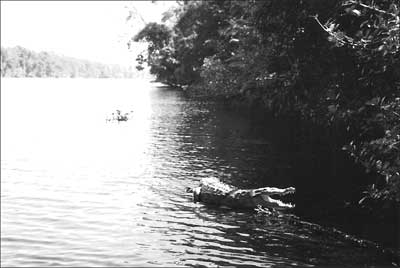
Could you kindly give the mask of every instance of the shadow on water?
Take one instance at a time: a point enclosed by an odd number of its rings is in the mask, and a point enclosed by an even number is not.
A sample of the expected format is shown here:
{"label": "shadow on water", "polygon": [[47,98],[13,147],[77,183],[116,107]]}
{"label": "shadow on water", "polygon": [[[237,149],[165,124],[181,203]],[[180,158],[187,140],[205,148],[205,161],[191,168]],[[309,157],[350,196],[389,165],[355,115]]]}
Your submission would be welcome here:
{"label": "shadow on water", "polygon": [[[157,150],[166,149],[168,153],[158,151],[158,156],[171,155],[171,166],[165,165],[165,161],[156,157],[156,177],[167,177],[173,175],[175,182],[169,182],[166,188],[158,192],[166,194],[165,199],[169,199],[174,212],[178,214],[185,212],[190,215],[192,224],[186,225],[185,238],[174,243],[190,248],[187,252],[192,258],[183,258],[184,263],[210,265],[205,259],[210,258],[215,265],[257,266],[261,263],[288,266],[326,265],[354,266],[375,264],[390,265],[396,261],[397,256],[373,243],[350,236],[333,228],[326,228],[300,219],[295,215],[261,216],[249,211],[237,212],[190,203],[190,196],[179,197],[175,202],[171,197],[182,191],[187,186],[196,186],[201,178],[214,175],[224,181],[243,188],[253,188],[265,186],[287,187],[294,185],[303,191],[299,177],[317,170],[308,166],[299,167],[297,161],[304,156],[304,152],[289,147],[285,138],[279,131],[289,129],[282,127],[282,122],[276,122],[270,118],[258,117],[249,109],[231,111],[218,103],[209,101],[187,100],[182,93],[167,89],[161,89],[153,93],[158,95],[154,99],[163,101],[153,105],[164,111],[156,114],[163,117],[153,121],[158,123],[153,128],[160,136],[154,135],[165,145]],[[296,202],[307,204],[307,200],[298,200],[302,197],[301,192]],[[314,177],[321,176],[319,171]]]}
{"label": "shadow on water", "polygon": [[[276,119],[264,111],[243,107],[232,107],[219,103],[213,103],[202,113],[189,116],[186,123],[192,126],[188,129],[211,133],[212,139],[202,152],[220,161],[214,167],[221,172],[220,177],[226,181],[240,187],[250,188],[271,185],[279,187],[295,186],[297,190],[296,197],[296,213],[312,221],[317,221],[324,225],[339,226],[350,232],[385,244],[390,247],[400,248],[400,218],[399,207],[384,207],[373,211],[360,207],[358,203],[368,183],[372,183],[374,179],[374,174],[366,174],[363,167],[354,163],[352,159],[342,150],[337,137],[326,129],[291,118],[284,118]],[[207,144],[205,140],[197,139],[196,144]],[[208,105],[205,101],[203,108]]]}
{"label": "shadow on water", "polygon": [[[395,260],[391,252],[386,252],[376,244],[361,240],[331,228],[325,228],[319,225],[304,221],[292,214],[282,213],[271,215],[266,215],[252,211],[236,211],[193,203],[191,197],[173,189],[166,191],[159,189],[159,201],[152,204],[146,203],[146,209],[153,212],[147,223],[152,228],[157,228],[163,230],[164,236],[169,237],[172,244],[171,251],[182,253],[180,263],[186,265],[203,265],[207,267],[217,265],[221,266],[232,265],[236,267],[263,267],[268,266],[297,267],[310,267],[322,265],[332,265],[339,267],[367,266],[376,264],[390,266]],[[171,185],[176,183],[169,181]]]}

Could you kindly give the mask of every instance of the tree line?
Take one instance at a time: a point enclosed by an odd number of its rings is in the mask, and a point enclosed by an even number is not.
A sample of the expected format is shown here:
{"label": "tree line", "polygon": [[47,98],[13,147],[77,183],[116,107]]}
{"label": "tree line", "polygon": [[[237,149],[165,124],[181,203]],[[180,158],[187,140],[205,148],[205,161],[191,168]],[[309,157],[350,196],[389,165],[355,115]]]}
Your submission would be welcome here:
{"label": "tree line", "polygon": [[70,57],[60,56],[53,53],[45,52],[40,52],[38,53],[19,46],[15,47],[7,48],[1,47],[1,77],[53,77],[82,78],[130,78],[134,76],[136,70],[118,65],[108,65]]}
{"label": "tree line", "polygon": [[150,65],[150,72],[163,82],[181,88],[194,95],[230,100],[241,100],[256,105],[260,105],[277,116],[290,116],[325,127],[333,132],[338,142],[337,150],[344,150],[368,172],[375,174],[376,180],[370,182],[360,203],[373,200],[400,202],[400,8],[398,0],[341,0],[325,1],[305,0],[299,1],[283,0],[254,1],[178,1],[179,6],[164,13],[163,23],[149,23],[132,38],[131,42],[143,41],[148,43],[148,50],[137,57],[138,69],[142,69],[144,64]]}

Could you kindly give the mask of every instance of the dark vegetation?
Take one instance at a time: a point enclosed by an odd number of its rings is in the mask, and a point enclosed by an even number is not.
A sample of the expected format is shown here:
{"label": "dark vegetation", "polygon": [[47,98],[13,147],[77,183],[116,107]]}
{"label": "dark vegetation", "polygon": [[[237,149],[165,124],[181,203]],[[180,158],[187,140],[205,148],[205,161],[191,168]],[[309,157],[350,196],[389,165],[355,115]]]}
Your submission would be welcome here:
{"label": "dark vegetation", "polygon": [[73,78],[77,77],[90,78],[127,78],[132,77],[133,72],[127,68],[122,67],[118,65],[108,65],[69,57],[59,56],[53,53],[43,52],[38,53],[19,46],[11,48],[5,48],[1,47],[1,77],[64,77]]}
{"label": "dark vegetation", "polygon": [[[238,102],[247,103],[254,107],[260,107],[275,117],[292,123],[290,138],[297,141],[292,146],[313,146],[318,143],[328,150],[323,158],[313,158],[311,147],[309,161],[297,162],[306,165],[314,165],[313,161],[328,161],[332,167],[320,181],[296,182],[305,184],[321,195],[321,200],[329,198],[322,189],[327,187],[332,194],[343,199],[339,206],[351,208],[358,213],[383,221],[388,219],[394,222],[399,210],[400,195],[400,3],[396,0],[338,0],[330,1],[308,0],[295,1],[287,0],[263,1],[181,1],[177,8],[165,13],[164,24],[149,23],[131,41],[148,41],[148,51],[137,58],[139,70],[146,62],[158,80],[173,86],[178,86],[192,95],[224,100],[230,103]],[[357,169],[358,176],[342,178],[341,173],[350,172],[350,168]],[[314,201],[305,202],[304,207],[318,200],[313,194]],[[354,161],[352,167],[347,163]],[[392,229],[398,232],[398,226]]]}

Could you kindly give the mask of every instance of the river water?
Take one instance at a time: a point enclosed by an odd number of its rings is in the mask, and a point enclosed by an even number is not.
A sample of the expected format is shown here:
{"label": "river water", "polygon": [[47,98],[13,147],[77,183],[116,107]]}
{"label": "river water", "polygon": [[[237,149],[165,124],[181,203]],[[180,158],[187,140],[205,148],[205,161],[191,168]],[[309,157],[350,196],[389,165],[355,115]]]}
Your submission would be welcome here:
{"label": "river water", "polygon": [[[290,167],[285,160],[285,154],[270,141],[257,134],[257,125],[249,118],[226,110],[215,103],[188,99],[181,93],[144,80],[38,79],[1,79],[1,266],[202,266],[213,267],[226,265],[252,267],[276,267],[333,265],[338,266],[390,265],[378,248],[357,243],[347,235],[306,222],[289,213],[278,215],[259,215],[251,211],[233,211],[221,208],[209,207],[193,202],[184,189],[188,186],[196,186],[202,177],[215,176],[238,186],[247,187],[278,186],[283,187],[292,185]],[[121,123],[105,120],[118,109],[124,112],[132,112],[130,120]]]}

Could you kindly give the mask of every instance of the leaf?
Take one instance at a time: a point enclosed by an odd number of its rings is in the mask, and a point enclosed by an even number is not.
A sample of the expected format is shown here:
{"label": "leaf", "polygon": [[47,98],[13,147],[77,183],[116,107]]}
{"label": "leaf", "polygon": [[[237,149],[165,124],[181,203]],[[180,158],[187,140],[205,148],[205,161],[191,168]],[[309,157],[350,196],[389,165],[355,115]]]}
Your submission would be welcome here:
{"label": "leaf", "polygon": [[328,107],[328,111],[331,113],[335,113],[337,110],[337,109],[336,105],[329,105]]}
{"label": "leaf", "polygon": [[361,11],[357,10],[358,9],[354,9],[350,11],[351,14],[357,16],[357,17],[361,16]]}
{"label": "leaf", "polygon": [[358,204],[360,205],[369,197],[367,196],[363,197],[363,198],[359,200]]}
{"label": "leaf", "polygon": [[381,44],[383,45],[379,46],[377,50],[379,51],[383,51],[381,50],[385,49],[385,44]]}

